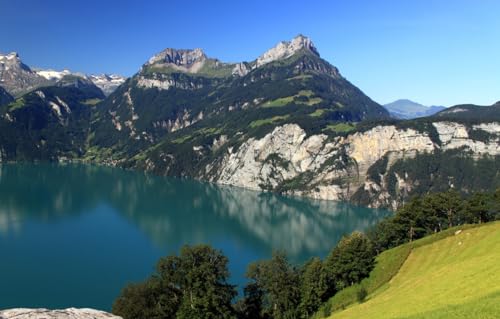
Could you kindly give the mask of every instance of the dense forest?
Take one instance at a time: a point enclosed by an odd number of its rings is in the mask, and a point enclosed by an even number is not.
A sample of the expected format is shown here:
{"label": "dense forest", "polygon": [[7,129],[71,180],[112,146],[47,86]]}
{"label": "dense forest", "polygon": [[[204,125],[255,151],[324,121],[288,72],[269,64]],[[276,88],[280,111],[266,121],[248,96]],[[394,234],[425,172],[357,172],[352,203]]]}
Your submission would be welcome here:
{"label": "dense forest", "polygon": [[[357,283],[368,276],[375,265],[375,257],[383,251],[394,247],[458,225],[483,223],[500,219],[500,188],[492,193],[474,193],[465,199],[455,190],[429,194],[414,198],[396,212],[364,233],[357,232],[344,236],[324,260],[318,257],[313,258],[300,267],[289,262],[284,251],[274,252],[271,259],[258,261],[249,265],[247,269],[248,282],[243,289],[243,297],[237,298],[237,287],[229,284],[228,259],[221,252],[206,245],[184,246],[178,255],[164,257],[157,264],[156,273],[142,283],[132,284],[125,287],[113,305],[113,312],[126,319],[145,318],[271,318],[279,319],[309,318],[328,300],[340,291]],[[367,290],[360,288],[355,295],[361,303],[367,295]],[[329,315],[332,305],[328,306],[322,315]]]}

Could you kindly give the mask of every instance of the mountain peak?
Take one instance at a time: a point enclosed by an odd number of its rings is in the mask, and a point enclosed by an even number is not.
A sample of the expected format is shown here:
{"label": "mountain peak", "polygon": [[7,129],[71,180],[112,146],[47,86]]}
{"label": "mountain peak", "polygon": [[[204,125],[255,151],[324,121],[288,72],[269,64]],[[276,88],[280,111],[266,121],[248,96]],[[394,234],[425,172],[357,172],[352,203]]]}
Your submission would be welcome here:
{"label": "mountain peak", "polygon": [[319,54],[311,39],[301,34],[299,34],[290,41],[283,41],[279,42],[276,46],[267,51],[257,59],[257,67],[274,61],[288,58],[292,56],[296,53],[302,50],[306,50],[310,52],[319,57]]}
{"label": "mountain peak", "polygon": [[207,59],[207,57],[202,49],[198,48],[194,49],[178,49],[168,48],[155,55],[148,60],[147,65],[160,64],[171,65],[175,65],[179,67],[189,68],[198,63],[203,62]]}
{"label": "mountain peak", "polygon": [[446,108],[442,106],[426,106],[408,99],[399,99],[391,103],[385,104],[384,107],[395,117],[401,119],[410,119],[432,115]]}
{"label": "mountain peak", "polygon": [[0,63],[5,66],[11,66],[18,65],[22,65],[22,63],[18,53],[16,52],[12,52],[6,55],[0,54]]}
{"label": "mountain peak", "polygon": [[0,55],[0,60],[10,60],[19,59],[19,56],[17,52],[12,52],[10,53],[5,55],[1,54]]}

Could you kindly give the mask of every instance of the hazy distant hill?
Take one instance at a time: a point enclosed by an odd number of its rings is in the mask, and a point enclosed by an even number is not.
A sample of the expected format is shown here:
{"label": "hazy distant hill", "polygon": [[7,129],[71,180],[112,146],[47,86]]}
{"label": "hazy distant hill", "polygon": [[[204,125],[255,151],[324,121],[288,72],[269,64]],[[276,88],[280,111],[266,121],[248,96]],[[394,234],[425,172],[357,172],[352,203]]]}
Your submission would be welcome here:
{"label": "hazy distant hill", "polygon": [[390,113],[394,117],[400,119],[411,119],[421,117],[429,116],[434,114],[446,108],[442,106],[425,106],[407,99],[401,99],[385,105],[384,106]]}

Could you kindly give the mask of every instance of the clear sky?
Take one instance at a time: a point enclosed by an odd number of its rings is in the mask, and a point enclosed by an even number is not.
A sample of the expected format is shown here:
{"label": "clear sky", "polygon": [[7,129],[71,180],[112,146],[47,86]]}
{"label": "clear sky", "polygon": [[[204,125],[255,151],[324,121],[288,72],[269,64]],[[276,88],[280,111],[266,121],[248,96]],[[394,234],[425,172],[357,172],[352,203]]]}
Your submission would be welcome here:
{"label": "clear sky", "polygon": [[149,57],[167,47],[182,48],[202,47],[207,54],[227,62],[251,61],[281,40],[288,40],[300,33],[311,37],[323,58],[338,67],[343,75],[379,103],[386,103],[399,98],[408,98],[424,104],[451,105],[461,103],[492,104],[500,99],[500,0],[428,0],[358,1],[354,0],[296,1],[241,1],[235,0],[215,1],[182,1],[40,0],[0,0],[0,52],[17,51],[26,64],[43,68],[64,69],[89,73],[116,73],[129,76],[135,73]]}

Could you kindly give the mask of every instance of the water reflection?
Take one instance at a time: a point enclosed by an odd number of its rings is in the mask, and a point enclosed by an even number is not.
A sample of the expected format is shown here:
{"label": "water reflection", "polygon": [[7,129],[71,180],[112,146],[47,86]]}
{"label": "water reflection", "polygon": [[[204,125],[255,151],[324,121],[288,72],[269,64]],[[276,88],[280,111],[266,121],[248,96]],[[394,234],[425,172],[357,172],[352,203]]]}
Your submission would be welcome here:
{"label": "water reflection", "polygon": [[0,166],[0,237],[19,232],[25,223],[32,221],[48,223],[64,218],[71,218],[92,210],[99,205],[108,205],[118,211],[121,216],[131,222],[160,247],[177,247],[184,243],[209,243],[219,240],[231,240],[237,245],[250,246],[257,251],[268,251],[272,249],[285,249],[292,258],[300,259],[303,255],[324,254],[345,234],[357,229],[363,229],[373,224],[387,213],[386,211],[356,207],[342,203],[291,198],[230,187],[223,187],[192,181],[158,177],[116,169],[83,165],[20,164]]}

